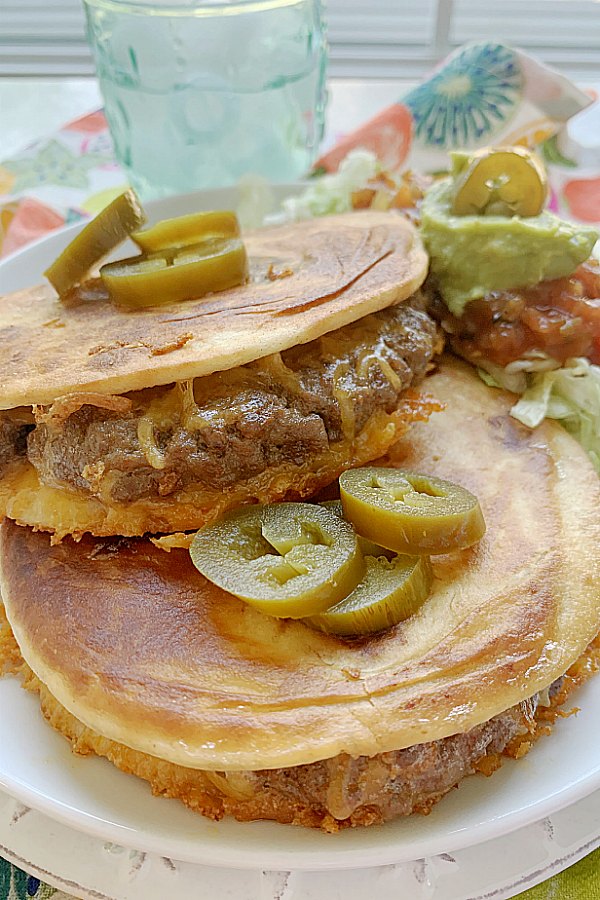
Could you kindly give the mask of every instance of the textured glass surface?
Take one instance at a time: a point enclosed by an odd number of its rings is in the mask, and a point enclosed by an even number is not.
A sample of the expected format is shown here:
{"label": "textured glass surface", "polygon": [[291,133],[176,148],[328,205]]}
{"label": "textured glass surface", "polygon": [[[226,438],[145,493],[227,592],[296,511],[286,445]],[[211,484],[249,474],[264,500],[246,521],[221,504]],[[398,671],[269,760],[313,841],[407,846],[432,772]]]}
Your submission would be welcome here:
{"label": "textured glass surface", "polygon": [[250,0],[234,3],[174,5],[86,0],[88,31],[116,153],[133,185],[145,199],[202,188],[232,184],[245,174],[258,174],[277,182],[294,179],[307,171],[315,155],[323,131],[326,46],[320,0]]}

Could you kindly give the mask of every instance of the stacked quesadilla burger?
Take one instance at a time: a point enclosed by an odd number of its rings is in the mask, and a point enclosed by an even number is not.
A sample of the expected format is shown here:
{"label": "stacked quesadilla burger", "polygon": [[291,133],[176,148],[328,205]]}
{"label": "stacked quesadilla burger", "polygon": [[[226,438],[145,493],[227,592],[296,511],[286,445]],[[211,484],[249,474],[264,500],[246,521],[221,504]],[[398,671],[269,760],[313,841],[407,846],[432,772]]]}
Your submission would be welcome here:
{"label": "stacked quesadilla burger", "polygon": [[510,417],[511,395],[489,389],[465,363],[440,355],[441,339],[419,291],[429,264],[417,231],[408,221],[385,212],[363,211],[246,234],[239,285],[214,282],[204,295],[178,272],[176,290],[147,273],[198,263],[201,282],[215,246],[189,249],[189,223],[167,223],[134,236],[143,254],[88,278],[87,261],[56,293],[46,286],[0,299],[0,351],[3,373],[0,422],[0,579],[6,618],[0,643],[3,662],[40,695],[44,716],[82,753],[94,752],[150,782],[154,793],[174,797],[211,818],[268,819],[335,830],[428,810],[467,774],[497,768],[502,754],[521,755],[553,718],[573,687],[596,665],[599,605],[600,484],[581,447],[560,427],[548,421],[533,433]]}
{"label": "stacked quesadilla burger", "polygon": [[428,401],[404,393],[425,376],[442,342],[418,292],[427,272],[427,256],[415,232],[401,220],[371,212],[255,232],[244,239],[251,273],[248,283],[195,300],[130,309],[111,303],[98,279],[85,282],[61,302],[48,286],[3,298],[1,315],[2,389],[1,499],[4,513],[18,522],[52,532],[58,539],[68,534],[133,535],[194,529],[235,505],[307,496],[349,467],[374,458],[387,450],[404,422],[428,413]]}

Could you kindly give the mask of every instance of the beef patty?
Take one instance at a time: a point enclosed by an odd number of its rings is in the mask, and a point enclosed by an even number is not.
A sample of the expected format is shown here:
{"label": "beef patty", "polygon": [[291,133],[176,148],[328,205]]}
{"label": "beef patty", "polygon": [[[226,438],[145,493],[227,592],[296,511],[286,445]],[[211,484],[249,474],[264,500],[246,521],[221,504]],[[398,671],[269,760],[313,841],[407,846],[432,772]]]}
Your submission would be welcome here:
{"label": "beef patty", "polygon": [[92,405],[85,397],[62,414],[52,408],[38,410],[36,429],[29,435],[27,455],[44,484],[95,494],[105,500],[123,502],[168,495],[193,484],[220,491],[280,464],[301,466],[344,439],[353,440],[376,411],[394,412],[403,391],[423,378],[442,343],[436,325],[424,310],[422,300],[416,296],[409,301],[374,314],[312,342],[234,369],[191,381],[130,394],[119,412]]}
{"label": "beef patty", "polygon": [[0,475],[14,460],[25,456],[27,447],[27,436],[34,427],[31,414],[22,410],[0,413]]}

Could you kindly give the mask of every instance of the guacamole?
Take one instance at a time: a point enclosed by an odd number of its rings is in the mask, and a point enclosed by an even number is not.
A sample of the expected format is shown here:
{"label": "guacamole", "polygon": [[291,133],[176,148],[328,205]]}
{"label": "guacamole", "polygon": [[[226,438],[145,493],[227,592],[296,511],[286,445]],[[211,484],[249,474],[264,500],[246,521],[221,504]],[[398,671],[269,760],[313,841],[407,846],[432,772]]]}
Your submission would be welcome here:
{"label": "guacamole", "polygon": [[453,179],[444,179],[427,190],[422,207],[421,233],[431,259],[431,271],[436,277],[444,301],[454,315],[461,316],[466,304],[491,292],[532,286],[541,281],[569,275],[590,256],[598,235],[595,228],[568,223],[547,211],[532,217],[489,215],[454,215],[450,212],[453,196]]}

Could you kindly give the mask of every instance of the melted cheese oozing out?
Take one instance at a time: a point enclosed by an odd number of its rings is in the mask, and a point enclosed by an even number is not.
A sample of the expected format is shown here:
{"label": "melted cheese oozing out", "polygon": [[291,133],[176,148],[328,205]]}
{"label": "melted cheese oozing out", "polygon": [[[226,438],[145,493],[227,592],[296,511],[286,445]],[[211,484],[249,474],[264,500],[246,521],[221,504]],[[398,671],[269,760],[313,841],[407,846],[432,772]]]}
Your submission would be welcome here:
{"label": "melted cheese oozing out", "polygon": [[[149,465],[159,471],[166,467],[166,458],[157,441],[157,430],[168,430],[180,425],[190,432],[199,431],[211,426],[226,427],[234,421],[235,413],[230,404],[231,390],[235,387],[251,386],[252,379],[247,370],[241,367],[195,381],[191,379],[175,384],[171,390],[151,399],[138,422],[137,434],[140,447]],[[339,406],[342,431],[345,440],[352,440],[356,433],[355,394],[352,385],[353,368],[347,360],[339,360],[340,341],[327,335],[319,339],[324,357],[335,361],[332,375],[334,396]],[[375,347],[359,352],[356,368],[356,377],[361,380],[368,380],[371,368],[376,365],[397,393],[403,389],[402,380],[392,367],[386,355],[385,341],[380,337]],[[251,368],[259,367],[287,390],[292,397],[304,396],[306,392],[296,372],[285,363],[279,352],[252,363]],[[202,408],[197,401],[197,392],[207,396],[216,386],[217,398],[211,400],[211,408]],[[344,342],[351,348],[355,336],[349,336]]]}
{"label": "melted cheese oozing out", "polygon": [[258,363],[263,370],[267,372],[293,396],[299,397],[306,394],[298,377],[294,371],[286,365],[280,353],[276,353],[262,359]]}
{"label": "melted cheese oozing out", "polygon": [[335,367],[333,374],[333,393],[339,406],[343,437],[347,440],[351,440],[355,434],[355,414],[353,392],[342,385],[342,381],[351,370],[348,363],[342,362]]}

